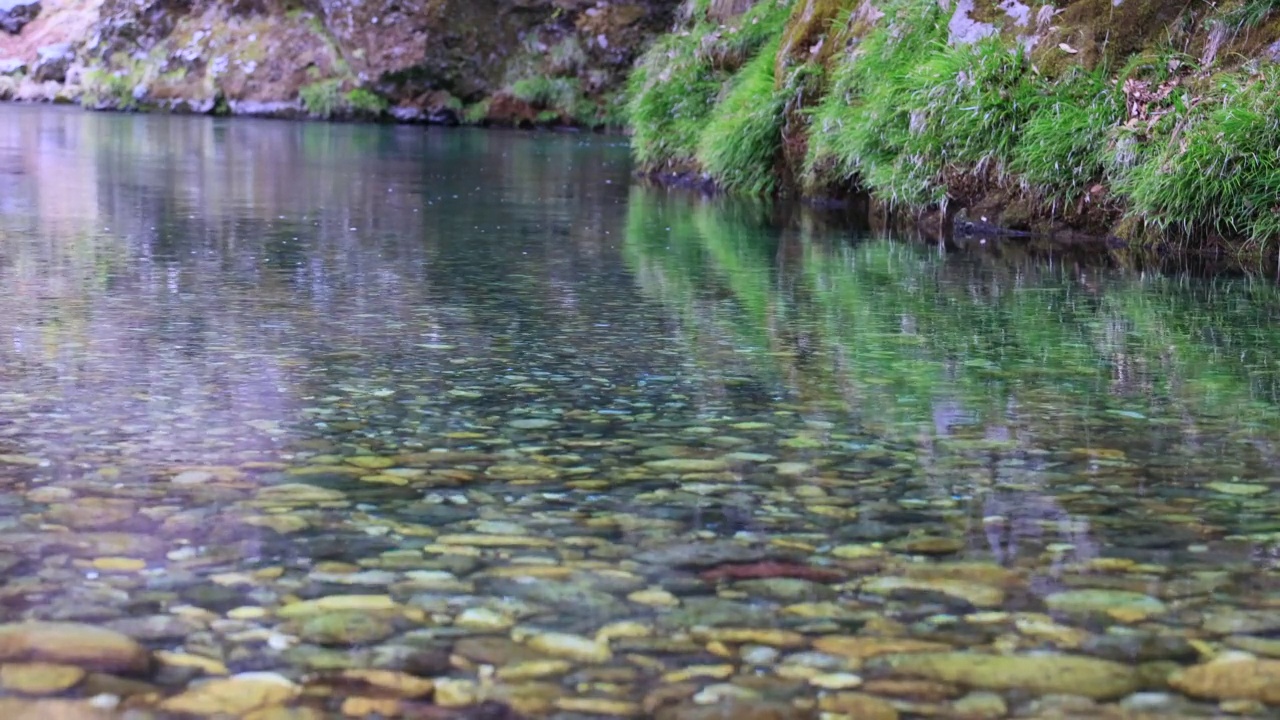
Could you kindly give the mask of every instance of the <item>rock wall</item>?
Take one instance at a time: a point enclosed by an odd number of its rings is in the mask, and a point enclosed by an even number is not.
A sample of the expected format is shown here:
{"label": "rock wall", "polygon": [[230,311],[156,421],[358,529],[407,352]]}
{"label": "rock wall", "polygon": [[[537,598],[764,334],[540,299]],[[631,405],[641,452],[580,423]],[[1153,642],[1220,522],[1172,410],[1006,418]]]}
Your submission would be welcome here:
{"label": "rock wall", "polygon": [[[21,11],[24,21],[12,32],[0,29],[0,97],[77,100],[97,108],[161,109],[265,115],[392,116],[401,120],[600,125],[617,122],[615,96],[639,53],[657,36],[671,27],[678,0],[41,0],[0,0],[0,21]],[[69,59],[63,72],[44,73],[45,81],[36,80],[40,48],[53,48]]]}

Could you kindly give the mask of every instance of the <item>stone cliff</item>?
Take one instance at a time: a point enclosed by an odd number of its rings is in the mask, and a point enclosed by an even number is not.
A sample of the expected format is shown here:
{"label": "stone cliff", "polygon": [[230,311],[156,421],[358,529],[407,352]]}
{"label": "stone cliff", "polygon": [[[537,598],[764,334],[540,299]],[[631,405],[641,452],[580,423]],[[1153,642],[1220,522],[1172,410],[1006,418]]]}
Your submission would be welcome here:
{"label": "stone cliff", "polygon": [[595,126],[619,123],[616,96],[636,58],[654,38],[671,27],[677,0],[0,0],[0,97],[76,101],[97,108],[153,109],[283,116],[352,117],[391,116],[402,121],[489,122],[515,125],[564,124]]}

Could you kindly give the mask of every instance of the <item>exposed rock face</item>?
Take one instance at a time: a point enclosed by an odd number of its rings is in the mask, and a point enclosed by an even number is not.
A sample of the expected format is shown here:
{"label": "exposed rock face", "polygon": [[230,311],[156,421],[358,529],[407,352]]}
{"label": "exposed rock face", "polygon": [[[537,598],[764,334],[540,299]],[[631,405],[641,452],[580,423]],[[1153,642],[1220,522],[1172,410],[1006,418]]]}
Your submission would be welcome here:
{"label": "exposed rock face", "polygon": [[[0,40],[0,55],[24,62],[40,77],[82,85],[84,105],[105,108],[147,108],[281,115],[386,114],[404,122],[456,122],[465,116],[510,123],[604,119],[615,104],[610,102],[639,53],[658,35],[670,28],[679,0],[305,0],[300,4],[284,0],[102,0],[101,4],[68,0],[43,0],[59,22],[44,21],[25,42]],[[36,58],[35,45],[67,42],[66,64]],[[31,0],[0,0],[0,7],[36,7]],[[74,31],[54,31],[74,24]]]}
{"label": "exposed rock face", "polygon": [[[237,103],[298,103],[311,115],[340,114],[357,103],[350,93],[360,87],[372,91],[394,105],[392,116],[403,120],[452,121],[464,104],[507,98],[520,81],[553,79],[570,94],[598,103],[619,87],[636,56],[650,40],[669,27],[678,0],[634,0],[630,2],[576,0],[312,0],[300,8],[277,0],[236,0],[229,2],[162,0],[104,0],[100,19],[86,45],[87,60],[116,77],[103,102],[130,105],[123,91],[143,83],[147,88],[143,103],[225,99],[228,108]],[[538,106],[538,98],[524,98],[512,114],[532,116],[550,107]]]}
{"label": "exposed rock face", "polygon": [[68,71],[75,58],[74,52],[70,43],[60,43],[52,45],[40,47],[37,52],[37,59],[32,71],[32,77],[37,82],[64,82]]}
{"label": "exposed rock face", "polygon": [[0,0],[0,29],[11,34],[18,34],[25,25],[32,21],[40,12],[42,8],[40,0]]}

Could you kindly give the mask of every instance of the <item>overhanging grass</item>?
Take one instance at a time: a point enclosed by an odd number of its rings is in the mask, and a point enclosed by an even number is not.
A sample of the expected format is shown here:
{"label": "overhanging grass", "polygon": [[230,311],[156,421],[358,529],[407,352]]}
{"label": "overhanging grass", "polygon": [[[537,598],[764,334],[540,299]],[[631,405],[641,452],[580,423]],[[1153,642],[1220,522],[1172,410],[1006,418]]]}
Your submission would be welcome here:
{"label": "overhanging grass", "polygon": [[629,79],[627,112],[633,131],[632,143],[635,155],[641,165],[651,169],[693,161],[698,153],[700,137],[726,85],[746,60],[758,56],[762,47],[780,38],[791,4],[774,0],[762,0],[729,26],[720,26],[707,19],[709,2],[694,2],[685,6],[686,27],[663,37],[643,56]]}
{"label": "overhanging grass", "polygon": [[687,35],[673,34],[664,37],[646,53],[629,79],[627,113],[633,128],[632,145],[636,158],[643,167],[656,168],[694,155],[703,123],[710,114],[721,85],[719,74],[707,59],[697,52],[697,38],[701,32],[710,30],[710,26],[700,25]]}
{"label": "overhanging grass", "polygon": [[774,77],[775,58],[780,44],[780,38],[776,38],[760,51],[735,77],[732,88],[724,101],[718,105],[699,137],[696,156],[698,162],[724,189],[752,194],[765,194],[774,191],[777,179],[774,165],[780,145],[782,117],[785,104],[785,92],[776,88]]}
{"label": "overhanging grass", "polygon": [[1123,117],[1123,105],[1119,96],[1101,71],[1089,72],[1078,70],[1047,87],[1031,101],[1031,112],[1013,152],[1010,169],[1019,174],[1025,186],[1037,195],[1058,206],[1075,200],[1103,175],[1104,157],[1110,131]]}
{"label": "overhanging grass", "polygon": [[899,0],[885,4],[885,16],[864,38],[856,50],[838,61],[832,92],[816,107],[807,171],[810,178],[859,183],[886,201],[916,207],[948,200],[948,179],[967,174],[978,177],[999,176],[1004,172],[1035,98],[1035,87],[1029,79],[1029,63],[1019,49],[1011,49],[996,36],[971,45],[952,46],[947,43],[947,14],[929,0]]}
{"label": "overhanging grass", "polygon": [[1280,237],[1280,70],[1269,66],[1253,76],[1236,73],[1220,75],[1210,96],[1180,112],[1167,137],[1120,177],[1119,189],[1127,196],[1132,212],[1163,228],[1175,227],[1190,234],[1203,229],[1261,244]]}

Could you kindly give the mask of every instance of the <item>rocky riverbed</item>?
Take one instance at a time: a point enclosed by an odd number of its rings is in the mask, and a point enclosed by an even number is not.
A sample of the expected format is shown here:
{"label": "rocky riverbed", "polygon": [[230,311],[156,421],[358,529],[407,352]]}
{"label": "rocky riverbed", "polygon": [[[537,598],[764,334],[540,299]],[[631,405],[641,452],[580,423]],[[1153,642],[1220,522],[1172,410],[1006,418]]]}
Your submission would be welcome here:
{"label": "rocky riverbed", "polygon": [[[1280,619],[1274,558],[1249,554],[1247,538],[1224,536],[1212,523],[1214,507],[1275,513],[1280,495],[1269,483],[1217,483],[1197,495],[1142,501],[1157,524],[1094,546],[1067,517],[975,516],[969,503],[927,491],[913,447],[868,445],[789,415],[666,428],[637,428],[608,415],[575,411],[564,415],[515,413],[486,428],[450,433],[436,446],[403,453],[316,442],[285,460],[173,468],[142,478],[107,468],[54,468],[41,457],[1,455],[9,515],[0,539],[5,575],[0,678],[6,717],[242,717],[247,718],[410,717],[900,718],[1272,716],[1280,702]],[[1003,485],[1039,466],[1107,463],[1122,483],[1127,465],[1122,453],[1094,449],[1002,462]],[[983,472],[978,448],[953,457],[947,473],[972,480]],[[1067,507],[1132,503],[1117,492],[1059,498]]]}

